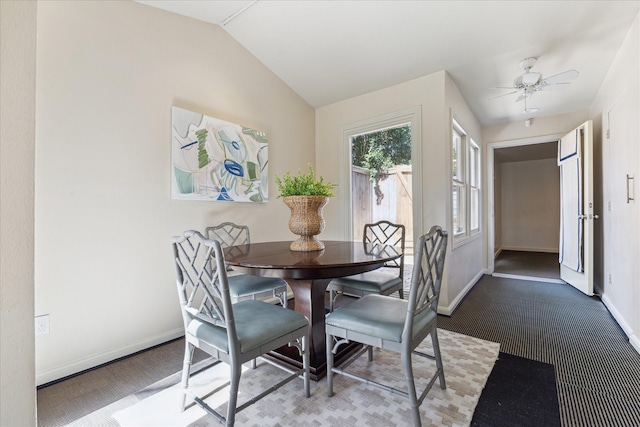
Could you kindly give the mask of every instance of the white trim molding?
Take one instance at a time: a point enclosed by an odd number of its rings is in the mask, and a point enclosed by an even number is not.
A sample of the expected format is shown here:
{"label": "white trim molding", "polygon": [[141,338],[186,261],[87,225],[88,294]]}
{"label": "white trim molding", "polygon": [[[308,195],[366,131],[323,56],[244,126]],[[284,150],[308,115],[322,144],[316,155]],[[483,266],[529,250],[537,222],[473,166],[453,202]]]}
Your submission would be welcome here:
{"label": "white trim molding", "polygon": [[184,336],[184,327],[180,327],[148,339],[134,343],[103,353],[95,354],[49,370],[36,374],[36,385],[38,386],[67,377],[118,359],[169,341]]}
{"label": "white trim molding", "polygon": [[437,313],[442,315],[451,316],[455,310],[465,297],[468,293],[482,277],[483,275],[488,274],[487,270],[485,269],[479,272],[464,288],[448,306],[438,306]]}
{"label": "white trim molding", "polygon": [[407,123],[411,124],[411,143],[412,183],[414,241],[417,241],[417,237],[422,234],[422,193],[420,189],[422,181],[421,117],[422,118],[421,105],[410,108],[363,120],[342,126],[340,130],[341,140],[339,154],[340,188],[349,188],[349,191],[340,191],[340,199],[341,235],[343,239],[352,240],[353,233],[352,229],[351,178],[351,138],[367,133],[394,127]]}
{"label": "white trim molding", "polygon": [[601,299],[605,306],[621,328],[626,335],[632,347],[640,354],[640,340],[638,336],[634,333],[632,328],[628,325],[621,314],[616,308],[605,293],[601,298]]}

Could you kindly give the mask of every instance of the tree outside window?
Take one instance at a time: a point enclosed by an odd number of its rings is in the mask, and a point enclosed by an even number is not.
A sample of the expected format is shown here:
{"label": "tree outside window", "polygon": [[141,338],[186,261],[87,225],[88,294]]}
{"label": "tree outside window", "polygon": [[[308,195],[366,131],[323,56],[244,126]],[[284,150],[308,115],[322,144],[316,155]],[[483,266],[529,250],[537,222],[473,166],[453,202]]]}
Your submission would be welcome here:
{"label": "tree outside window", "polygon": [[384,196],[380,189],[379,182],[385,176],[384,172],[392,168],[397,165],[411,165],[411,128],[408,124],[400,127],[391,128],[357,136],[352,138],[352,165],[358,166],[367,169],[369,172],[370,179],[373,183],[378,205]]}

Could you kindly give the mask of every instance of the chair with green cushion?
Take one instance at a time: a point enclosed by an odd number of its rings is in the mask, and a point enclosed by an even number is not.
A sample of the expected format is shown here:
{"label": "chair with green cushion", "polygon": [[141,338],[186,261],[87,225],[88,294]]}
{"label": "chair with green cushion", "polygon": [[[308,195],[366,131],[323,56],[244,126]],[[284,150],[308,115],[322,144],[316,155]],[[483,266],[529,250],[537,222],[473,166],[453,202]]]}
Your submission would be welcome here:
{"label": "chair with green cushion", "polygon": [[[229,289],[229,285],[222,248],[218,241],[207,239],[197,231],[190,230],[172,239],[173,254],[176,271],[176,280],[185,331],[185,355],[181,382],[184,392],[180,409],[185,410],[192,361],[195,348],[199,348],[218,360],[214,363],[224,362],[230,365],[230,388],[226,417],[214,410],[198,396],[193,400],[227,426],[233,426],[236,413],[244,409],[289,382],[301,376],[304,382],[304,392],[306,397],[310,396],[309,369],[309,340],[308,336],[309,322],[303,315],[260,300],[246,300],[232,304]],[[298,348],[303,360],[302,368],[294,372],[284,368],[289,374],[279,382],[242,404],[238,405],[238,391],[242,368],[242,364],[287,344]],[[210,268],[213,261],[215,268]]]}
{"label": "chair with green cushion", "polygon": [[[419,407],[434,383],[439,378],[440,388],[445,389],[446,385],[437,335],[437,307],[445,259],[448,233],[435,225],[426,235],[420,236],[417,244],[408,300],[382,295],[366,295],[330,313],[326,318],[326,339],[328,395],[333,396],[334,372],[409,398],[415,426],[421,426]],[[389,350],[400,353],[400,359],[407,382],[407,391],[399,390],[382,383],[346,371],[347,366],[367,351],[370,363],[373,359],[373,347]],[[419,395],[416,390],[412,365],[412,354],[435,360],[435,370],[424,390]],[[351,341],[362,343],[365,347],[350,359],[342,363],[341,368],[334,367],[334,356],[340,346]],[[429,334],[431,338],[433,347],[433,356],[415,350]],[[429,378],[425,372],[416,372],[416,378]]]}
{"label": "chair with green cushion", "polygon": [[[229,274],[228,277],[231,297],[233,302],[249,299],[262,299],[270,297],[278,298],[283,307],[287,308],[287,285],[285,281],[279,278],[264,277],[247,274]],[[207,238],[219,241],[223,248],[239,245],[246,245],[250,244],[250,232],[248,226],[244,225],[240,225],[230,222],[224,222],[218,225],[207,227],[204,234]]]}
{"label": "chair with green cushion", "polygon": [[[398,290],[401,300],[404,296],[403,292],[404,264],[405,234],[405,225],[390,223],[392,222],[384,220],[371,224],[364,225],[363,240],[364,244],[376,244],[393,246],[402,253],[401,257],[385,264],[385,269],[371,271],[355,275],[333,279],[328,287],[330,293],[329,298],[330,311],[333,311],[337,297],[342,294],[360,297],[369,294],[390,295]],[[388,269],[393,269],[398,271],[386,271]]]}

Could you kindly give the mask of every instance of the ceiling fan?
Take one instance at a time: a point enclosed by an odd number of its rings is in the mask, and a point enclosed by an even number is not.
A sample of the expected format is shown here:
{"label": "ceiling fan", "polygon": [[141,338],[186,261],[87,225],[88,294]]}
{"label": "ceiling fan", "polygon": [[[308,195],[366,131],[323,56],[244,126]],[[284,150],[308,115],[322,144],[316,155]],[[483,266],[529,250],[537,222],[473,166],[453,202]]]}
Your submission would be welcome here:
{"label": "ceiling fan", "polygon": [[496,87],[493,89],[509,89],[513,91],[491,98],[489,100],[518,93],[519,95],[515,102],[525,100],[525,113],[534,112],[539,109],[527,109],[526,102],[535,92],[563,89],[569,85],[571,80],[575,79],[579,76],[579,72],[573,69],[561,73],[547,78],[542,79],[542,74],[537,72],[532,72],[531,69],[537,60],[535,57],[529,57],[521,61],[519,65],[523,69],[524,73],[514,79],[513,86],[509,87]]}

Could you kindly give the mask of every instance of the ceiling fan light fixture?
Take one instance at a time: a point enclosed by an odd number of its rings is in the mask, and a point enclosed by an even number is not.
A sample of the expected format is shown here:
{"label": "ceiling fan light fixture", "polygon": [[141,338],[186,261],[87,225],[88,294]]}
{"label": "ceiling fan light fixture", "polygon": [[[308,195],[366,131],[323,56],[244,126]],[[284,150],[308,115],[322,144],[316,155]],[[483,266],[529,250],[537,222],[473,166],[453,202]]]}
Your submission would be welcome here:
{"label": "ceiling fan light fixture", "polygon": [[522,82],[522,84],[526,86],[531,86],[536,85],[539,81],[541,77],[541,73],[531,72],[529,72],[521,76]]}

